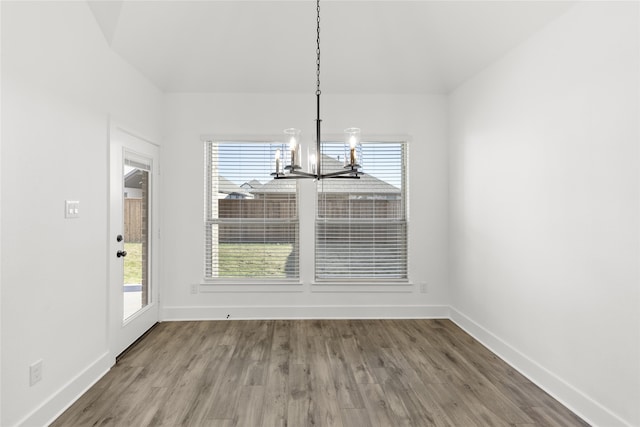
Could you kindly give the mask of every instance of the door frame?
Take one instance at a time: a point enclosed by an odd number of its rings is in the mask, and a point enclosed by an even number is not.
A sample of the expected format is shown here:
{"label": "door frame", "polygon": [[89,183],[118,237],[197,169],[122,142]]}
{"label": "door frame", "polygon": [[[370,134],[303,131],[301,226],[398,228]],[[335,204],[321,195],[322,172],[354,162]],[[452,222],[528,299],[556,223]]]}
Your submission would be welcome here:
{"label": "door frame", "polygon": [[[109,351],[113,360],[159,321],[160,282],[159,277],[159,223],[159,172],[160,150],[159,145],[130,131],[117,123],[110,122],[108,141],[108,225],[107,229],[108,249],[108,289],[107,293],[108,339]],[[123,258],[116,258],[116,251],[123,248],[123,244],[116,241],[116,234],[124,235],[123,210],[124,206],[123,185],[123,164],[126,153],[151,160],[149,203],[149,271],[149,304],[124,321],[123,316]]]}

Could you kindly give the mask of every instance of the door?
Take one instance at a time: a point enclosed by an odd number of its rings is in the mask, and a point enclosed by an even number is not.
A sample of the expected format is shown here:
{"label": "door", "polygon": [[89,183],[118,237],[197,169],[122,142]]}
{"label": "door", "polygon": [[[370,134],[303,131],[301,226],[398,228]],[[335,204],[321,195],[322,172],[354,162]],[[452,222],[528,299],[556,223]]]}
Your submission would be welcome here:
{"label": "door", "polygon": [[114,356],[120,354],[158,321],[158,283],[157,264],[158,242],[157,189],[159,151],[157,146],[133,135],[113,125],[110,134],[110,228],[109,232],[110,248],[109,254],[110,274],[110,347]]}

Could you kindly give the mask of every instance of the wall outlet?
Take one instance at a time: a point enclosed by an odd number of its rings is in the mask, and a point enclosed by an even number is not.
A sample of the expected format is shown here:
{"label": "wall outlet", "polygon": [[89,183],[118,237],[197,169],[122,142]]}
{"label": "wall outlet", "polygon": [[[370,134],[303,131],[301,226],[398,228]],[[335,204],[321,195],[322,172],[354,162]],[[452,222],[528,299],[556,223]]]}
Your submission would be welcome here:
{"label": "wall outlet", "polygon": [[43,362],[44,361],[40,360],[32,364],[29,368],[29,378],[30,386],[34,385],[42,380],[42,366]]}
{"label": "wall outlet", "polygon": [[423,293],[427,293],[427,284],[428,283],[424,282],[420,284],[420,292]]}
{"label": "wall outlet", "polygon": [[190,287],[190,293],[193,294],[198,294],[199,286],[198,284],[191,284]]}

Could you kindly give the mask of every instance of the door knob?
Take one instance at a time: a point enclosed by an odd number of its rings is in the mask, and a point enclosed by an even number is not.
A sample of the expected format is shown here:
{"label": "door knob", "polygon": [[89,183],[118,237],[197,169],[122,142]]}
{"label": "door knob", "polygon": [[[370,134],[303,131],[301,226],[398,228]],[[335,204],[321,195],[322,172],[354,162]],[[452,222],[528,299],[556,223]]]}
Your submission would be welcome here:
{"label": "door knob", "polygon": [[117,255],[118,258],[122,257],[126,257],[127,253],[125,250],[118,250],[116,255]]}

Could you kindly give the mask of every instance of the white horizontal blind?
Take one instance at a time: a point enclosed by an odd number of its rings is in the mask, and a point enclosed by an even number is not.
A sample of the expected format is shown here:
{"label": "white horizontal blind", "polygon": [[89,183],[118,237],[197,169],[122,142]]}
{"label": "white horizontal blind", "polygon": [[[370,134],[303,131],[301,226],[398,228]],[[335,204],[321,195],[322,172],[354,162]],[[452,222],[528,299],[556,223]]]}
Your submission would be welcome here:
{"label": "white horizontal blind", "polygon": [[281,148],[281,144],[246,142],[205,142],[205,246],[205,279],[225,278],[276,279],[295,279],[299,278],[298,243],[299,232],[296,182],[292,180],[274,180],[270,175],[276,148]]}
{"label": "white horizontal blind", "polygon": [[[343,280],[368,282],[375,281],[405,281],[407,277],[406,161],[406,144],[399,142],[371,143],[363,142],[361,156],[365,175],[358,179],[323,179],[317,185],[318,198],[316,222],[316,251],[315,268],[317,280],[339,281]],[[323,143],[322,172],[326,173],[343,168],[345,152],[343,143],[328,143]]]}

